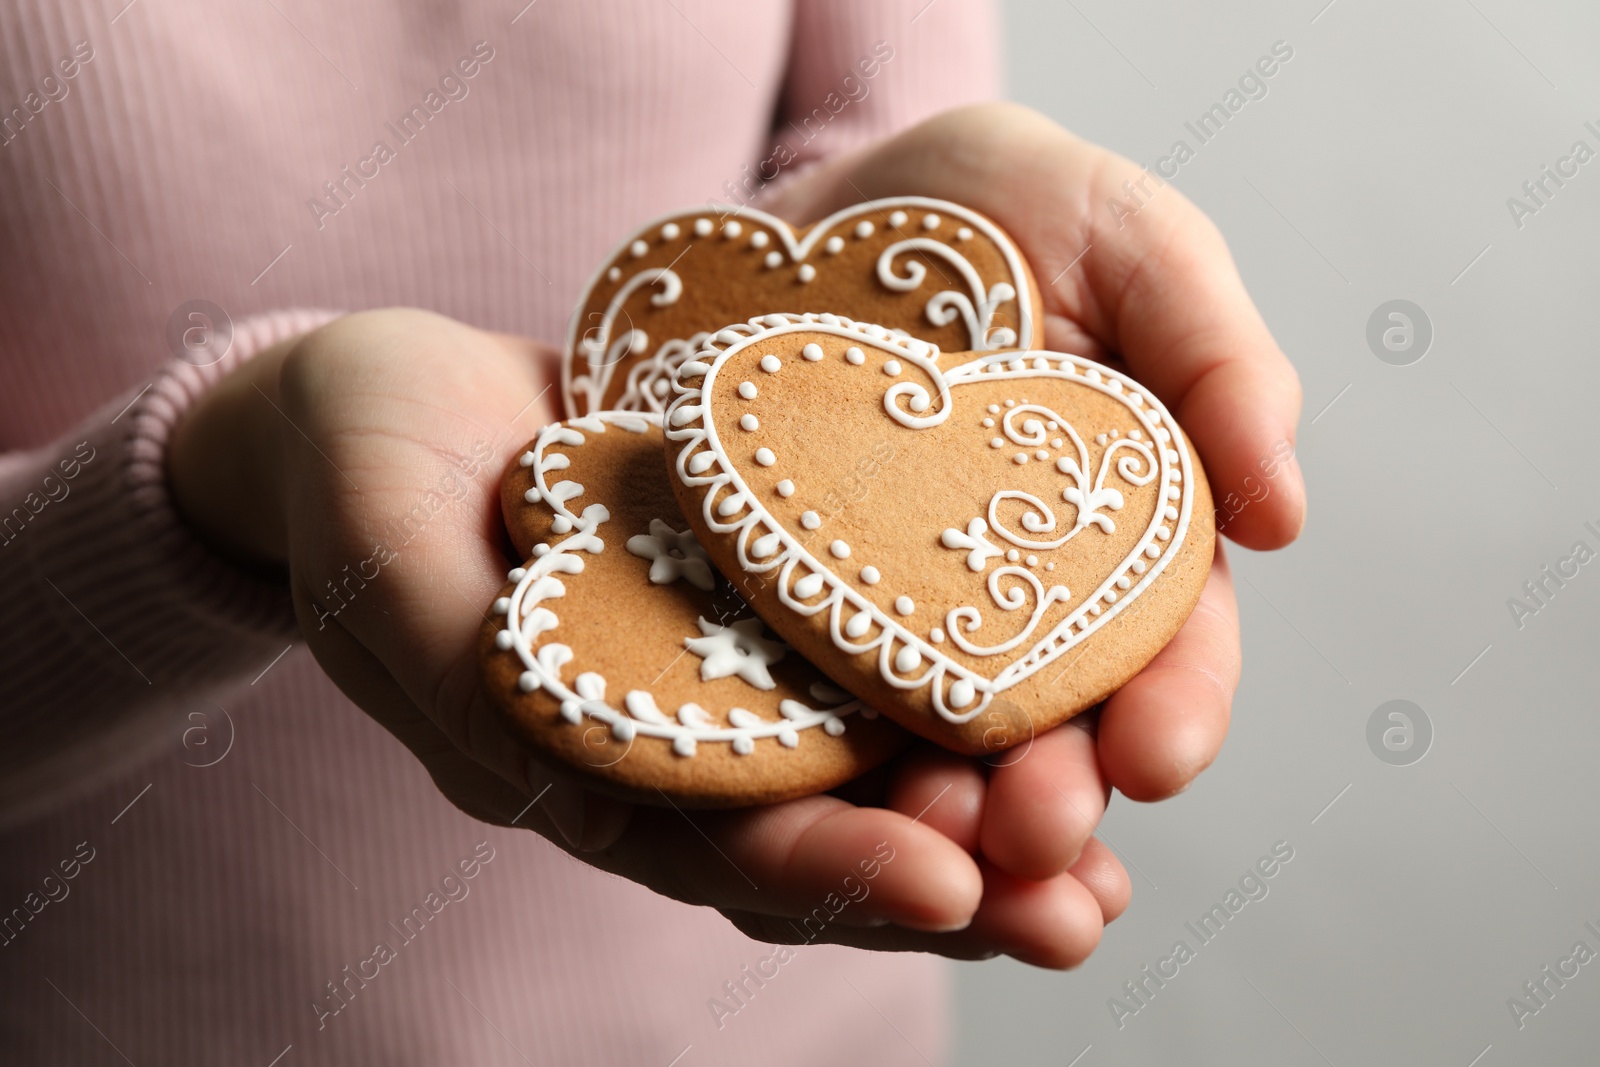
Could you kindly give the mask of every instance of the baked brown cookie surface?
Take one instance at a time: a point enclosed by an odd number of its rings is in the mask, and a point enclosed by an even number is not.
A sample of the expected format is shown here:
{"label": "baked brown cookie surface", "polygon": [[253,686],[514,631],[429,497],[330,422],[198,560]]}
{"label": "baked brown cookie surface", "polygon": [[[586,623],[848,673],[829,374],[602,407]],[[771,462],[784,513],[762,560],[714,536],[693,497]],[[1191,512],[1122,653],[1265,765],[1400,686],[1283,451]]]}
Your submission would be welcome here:
{"label": "baked brown cookie surface", "polygon": [[480,661],[486,689],[517,735],[535,751],[575,768],[602,790],[638,802],[696,807],[733,807],[767,803],[825,791],[876,766],[910,741],[908,735],[835,686],[766,627],[715,569],[680,515],[669,481],[659,417],[650,414],[604,413],[548,426],[518,459],[504,480],[507,527],[528,562],[512,572],[480,635]]}
{"label": "baked brown cookie surface", "polygon": [[984,216],[948,201],[902,196],[854,205],[808,226],[793,228],[777,217],[747,208],[711,207],[655,220],[624,240],[599,268],[581,299],[567,338],[562,378],[565,411],[570,417],[602,410],[662,410],[671,399],[672,374],[712,330],[770,313],[831,312],[908,333],[948,351],[1029,348],[1042,340],[1041,296],[1025,260],[1007,234]]}
{"label": "baked brown cookie surface", "polygon": [[792,646],[857,696],[919,734],[957,751],[979,753],[1019,742],[1103,700],[1145,666],[1178,630],[1193,609],[1209,572],[1215,536],[1205,475],[1170,413],[1137,381],[1079,356],[1037,351],[938,357],[921,343],[827,314],[771,326],[766,318],[720,331],[680,367],[666,421],[675,491],[711,562],[736,579],[752,607]]}

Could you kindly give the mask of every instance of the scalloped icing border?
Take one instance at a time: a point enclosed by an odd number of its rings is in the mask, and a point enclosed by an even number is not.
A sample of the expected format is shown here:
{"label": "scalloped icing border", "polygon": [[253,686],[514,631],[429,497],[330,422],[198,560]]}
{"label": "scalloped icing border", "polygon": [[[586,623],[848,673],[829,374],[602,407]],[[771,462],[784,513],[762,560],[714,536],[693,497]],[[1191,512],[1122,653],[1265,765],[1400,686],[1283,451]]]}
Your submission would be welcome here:
{"label": "scalloped icing border", "polygon": [[[880,677],[896,689],[913,690],[931,683],[933,708],[946,721],[960,725],[982,713],[993,699],[1091,636],[1153,584],[1180,549],[1188,531],[1194,495],[1193,464],[1187,442],[1166,408],[1135,380],[1091,360],[1069,354],[1034,351],[981,356],[943,373],[936,364],[937,350],[922,342],[895,337],[882,327],[859,324],[839,315],[762,316],[713,334],[695,357],[681,367],[674,386],[679,395],[665,413],[667,439],[684,442],[672,467],[685,486],[706,488],[701,513],[712,531],[734,535],[739,564],[749,573],[766,573],[780,567],[776,589],[782,604],[807,617],[828,610],[830,636],[839,650],[860,656],[877,650]],[[908,428],[937,424],[954,410],[950,390],[976,380],[1043,378],[1071,380],[1119,400],[1162,446],[1161,487],[1170,491],[1169,469],[1181,472],[1180,507],[1174,530],[1129,591],[1116,591],[1114,582],[1154,545],[1162,514],[1160,507],[1139,543],[1073,612],[991,678],[956,663],[864,597],[809,551],[759,503],[721,445],[704,399],[726,359],[759,342],[795,332],[819,332],[870,345],[913,363],[938,387],[940,406],[929,415],[906,414],[896,398],[910,394],[912,413],[933,406],[922,386],[904,382],[891,385],[883,398],[889,415]],[[917,677],[907,677],[926,661],[932,665]],[[874,623],[880,633],[861,644]],[[855,609],[848,622],[843,618],[846,604]],[[718,492],[729,486],[734,491],[718,501]],[[797,580],[793,573],[803,565],[808,573]]]}
{"label": "scalloped icing border", "polygon": [[[612,764],[625,757],[637,735],[671,741],[677,756],[693,757],[699,742],[727,742],[739,756],[752,754],[756,740],[772,738],[788,749],[798,748],[800,731],[821,727],[832,737],[845,731],[844,717],[859,711],[868,719],[876,715],[855,700],[832,708],[814,709],[792,699],[779,702],[780,720],[764,720],[742,708],[729,709],[729,728],[711,726],[705,712],[692,702],[680,707],[676,721],[660,711],[648,690],[632,690],[625,699],[626,713],[605,703],[605,678],[594,671],[580,673],[569,688],[561,679],[561,668],[576,658],[568,645],[550,641],[534,651],[535,641],[558,626],[557,615],[541,604],[566,594],[558,574],[579,574],[584,568],[583,554],[599,554],[606,547],[596,531],[611,517],[605,505],[593,502],[576,515],[566,503],[585,492],[579,483],[568,480],[549,485],[546,474],[568,468],[564,453],[546,453],[551,446],[578,447],[586,442],[582,432],[606,432],[608,424],[636,433],[661,424],[661,417],[649,413],[603,412],[546,426],[518,463],[533,470],[535,485],[523,495],[529,503],[545,502],[569,525],[570,534],[558,543],[536,545],[529,565],[511,570],[507,578],[518,583],[510,596],[497,598],[491,610],[507,620],[494,639],[498,651],[515,651],[524,668],[518,678],[518,689],[526,694],[542,688],[560,702],[560,714],[567,723],[579,725],[585,716],[606,725],[613,737],[629,746]],[[645,702],[632,699],[635,693],[644,694]]]}

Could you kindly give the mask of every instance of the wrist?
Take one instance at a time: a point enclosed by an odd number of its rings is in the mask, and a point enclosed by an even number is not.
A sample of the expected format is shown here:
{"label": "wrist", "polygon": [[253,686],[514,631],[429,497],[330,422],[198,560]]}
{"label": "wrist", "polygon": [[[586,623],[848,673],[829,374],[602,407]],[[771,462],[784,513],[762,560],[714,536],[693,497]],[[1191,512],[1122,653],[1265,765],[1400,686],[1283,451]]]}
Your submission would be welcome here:
{"label": "wrist", "polygon": [[283,567],[288,557],[280,440],[283,418],[278,408],[278,382],[283,359],[298,341],[298,337],[267,348],[222,378],[181,417],[170,438],[166,460],[167,478],[174,507],[196,535],[222,557],[251,566]]}

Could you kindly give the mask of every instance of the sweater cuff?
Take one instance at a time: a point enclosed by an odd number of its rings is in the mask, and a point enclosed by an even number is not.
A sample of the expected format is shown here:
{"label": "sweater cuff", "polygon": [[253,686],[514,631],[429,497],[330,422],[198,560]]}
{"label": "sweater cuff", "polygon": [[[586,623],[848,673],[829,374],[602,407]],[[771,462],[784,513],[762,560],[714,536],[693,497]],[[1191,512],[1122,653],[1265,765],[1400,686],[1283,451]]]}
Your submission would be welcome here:
{"label": "sweater cuff", "polygon": [[[227,374],[269,346],[315,329],[335,316],[323,311],[280,311],[250,318],[235,324],[231,349],[220,359],[204,367],[173,360],[136,398],[120,397],[79,428],[76,448],[70,440],[57,445],[61,475],[76,466],[76,479],[64,482],[70,493],[41,513],[9,549],[25,553],[39,603],[63,640],[33,656],[34,670],[54,674],[56,682],[37,691],[86,698],[90,708],[116,688],[117,675],[158,698],[178,699],[233,681],[279,651],[299,633],[286,580],[255,574],[219,556],[193,532],[176,509],[166,480],[166,450],[175,427],[194,403]],[[102,676],[98,695],[60,684],[63,655],[74,656],[78,670]]]}

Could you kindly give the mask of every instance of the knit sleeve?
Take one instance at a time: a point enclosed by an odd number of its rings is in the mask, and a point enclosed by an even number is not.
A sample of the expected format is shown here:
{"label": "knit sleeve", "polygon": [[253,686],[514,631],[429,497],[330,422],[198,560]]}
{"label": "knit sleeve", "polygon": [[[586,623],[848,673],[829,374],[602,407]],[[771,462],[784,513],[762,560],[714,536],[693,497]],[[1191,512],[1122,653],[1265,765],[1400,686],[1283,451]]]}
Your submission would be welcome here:
{"label": "knit sleeve", "polygon": [[0,687],[0,820],[38,811],[148,752],[185,709],[231,686],[247,682],[295,640],[297,631],[286,579],[245,571],[218,556],[191,533],[175,510],[165,478],[166,450],[173,429],[192,404],[227,373],[270,345],[308,331],[332,317],[326,313],[287,310],[237,323],[231,348],[221,359],[204,367],[173,360],[148,386],[119,397],[48,447],[0,458]]}

